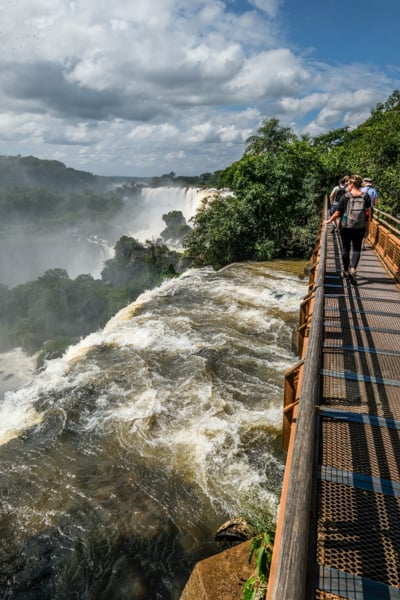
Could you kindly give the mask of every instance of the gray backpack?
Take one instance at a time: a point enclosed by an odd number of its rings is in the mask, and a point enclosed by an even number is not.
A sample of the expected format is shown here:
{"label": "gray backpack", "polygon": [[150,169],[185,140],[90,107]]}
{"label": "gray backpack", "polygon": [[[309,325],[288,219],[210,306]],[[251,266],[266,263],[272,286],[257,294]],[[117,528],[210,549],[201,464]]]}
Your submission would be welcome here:
{"label": "gray backpack", "polygon": [[364,228],[366,224],[366,220],[365,195],[363,192],[361,196],[353,196],[350,191],[346,195],[347,199],[348,198],[345,211],[342,218],[342,227],[349,229],[360,229]]}

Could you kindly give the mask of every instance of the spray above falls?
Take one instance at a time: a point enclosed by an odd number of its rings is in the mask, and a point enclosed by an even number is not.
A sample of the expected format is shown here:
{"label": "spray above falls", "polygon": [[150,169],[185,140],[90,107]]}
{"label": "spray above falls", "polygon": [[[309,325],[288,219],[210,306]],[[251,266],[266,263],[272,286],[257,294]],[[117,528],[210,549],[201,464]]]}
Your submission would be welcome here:
{"label": "spray above falls", "polygon": [[99,279],[105,261],[113,257],[115,244],[124,235],[134,238],[142,243],[158,239],[165,226],[162,216],[172,211],[181,211],[188,225],[205,198],[215,195],[218,191],[191,187],[163,187],[153,188],[142,186],[134,188],[116,188],[113,192],[123,198],[122,207],[110,213],[106,222],[94,218],[72,225],[61,225],[62,219],[51,221],[52,214],[46,214],[46,218],[51,220],[42,222],[38,219],[31,223],[28,229],[23,224],[19,227],[17,222],[13,223],[13,229],[7,228],[8,235],[0,238],[0,283],[12,287],[36,279],[48,270],[58,268],[65,269],[70,277],[74,279],[81,274],[89,274]]}

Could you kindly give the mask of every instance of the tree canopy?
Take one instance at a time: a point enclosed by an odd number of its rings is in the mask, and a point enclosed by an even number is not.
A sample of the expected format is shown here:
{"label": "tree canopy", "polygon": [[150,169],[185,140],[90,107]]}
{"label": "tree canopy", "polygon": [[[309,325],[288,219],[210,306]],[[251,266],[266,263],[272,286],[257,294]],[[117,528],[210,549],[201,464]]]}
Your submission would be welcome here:
{"label": "tree canopy", "polygon": [[181,256],[163,245],[151,242],[143,244],[128,236],[124,236],[116,242],[114,258],[106,261],[102,274],[102,279],[94,279],[90,274],[82,274],[72,280],[65,269],[57,268],[48,270],[36,280],[19,285],[11,289],[0,283],[0,352],[19,345],[32,353],[44,348],[41,360],[45,357],[54,357],[79,338],[101,327],[121,308],[136,299],[140,293],[157,285],[166,277],[175,276],[180,266]]}
{"label": "tree canopy", "polygon": [[211,264],[217,268],[234,261],[249,260],[267,260],[275,256],[302,257],[309,255],[314,243],[321,210],[325,175],[325,169],[319,150],[304,139],[298,140],[288,128],[279,126],[277,119],[264,122],[257,136],[253,136],[243,157],[220,174],[220,186],[232,190],[232,197],[222,196],[208,204],[205,210],[198,212],[193,221],[193,230],[185,239],[186,251],[194,260],[196,264]]}
{"label": "tree canopy", "polygon": [[246,140],[247,144],[245,154],[260,154],[265,152],[274,153],[278,152],[284,143],[289,141],[295,137],[290,127],[285,127],[281,126],[279,120],[275,118],[264,119],[256,134],[251,136]]}

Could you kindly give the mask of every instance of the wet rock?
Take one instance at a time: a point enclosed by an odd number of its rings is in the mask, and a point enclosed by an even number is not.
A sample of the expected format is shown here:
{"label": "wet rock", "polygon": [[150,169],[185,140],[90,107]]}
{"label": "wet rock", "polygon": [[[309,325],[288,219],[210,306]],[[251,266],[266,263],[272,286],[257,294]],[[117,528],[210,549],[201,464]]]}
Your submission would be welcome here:
{"label": "wet rock", "polygon": [[238,543],[244,542],[252,537],[250,530],[247,523],[241,516],[235,517],[229,520],[219,527],[216,533],[215,537],[215,541],[227,545],[232,545]]}

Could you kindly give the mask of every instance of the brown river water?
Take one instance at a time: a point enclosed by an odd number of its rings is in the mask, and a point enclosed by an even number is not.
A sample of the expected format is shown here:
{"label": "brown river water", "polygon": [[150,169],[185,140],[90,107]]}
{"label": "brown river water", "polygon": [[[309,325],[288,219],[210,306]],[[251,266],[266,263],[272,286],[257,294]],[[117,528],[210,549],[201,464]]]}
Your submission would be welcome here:
{"label": "brown river water", "polygon": [[255,509],[275,513],[282,479],[284,457],[281,447],[283,373],[296,359],[290,342],[298,319],[299,304],[306,292],[303,262],[276,262],[268,263],[240,263],[216,272],[209,268],[194,269],[147,292],[112,318],[103,331],[95,332],[68,350],[62,358],[49,361],[43,371],[35,374],[28,359],[16,350],[14,366],[20,365],[24,375],[9,372],[4,355],[0,377],[3,392],[0,402],[0,598],[22,600],[109,600],[177,600],[196,560],[216,552],[215,531],[226,519]]}

